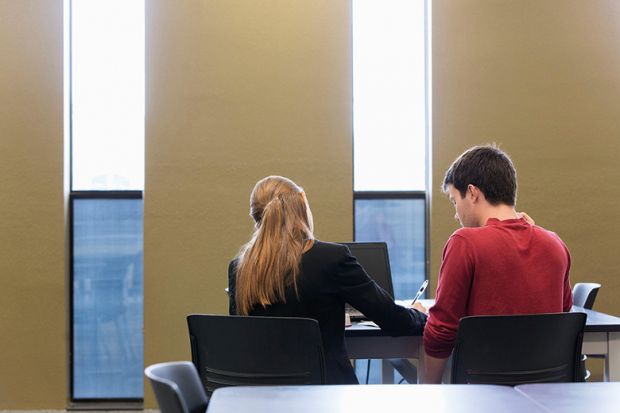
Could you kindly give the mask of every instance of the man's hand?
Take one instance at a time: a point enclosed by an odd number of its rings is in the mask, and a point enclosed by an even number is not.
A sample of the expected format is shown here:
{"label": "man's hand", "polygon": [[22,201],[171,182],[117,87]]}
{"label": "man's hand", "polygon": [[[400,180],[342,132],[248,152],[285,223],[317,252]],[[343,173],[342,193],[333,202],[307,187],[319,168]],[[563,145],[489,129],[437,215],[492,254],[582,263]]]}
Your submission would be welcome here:
{"label": "man's hand", "polygon": [[529,224],[534,225],[535,225],[535,222],[527,213],[523,212],[518,212],[516,213],[518,218],[524,218]]}
{"label": "man's hand", "polygon": [[428,314],[428,309],[421,304],[420,301],[417,301],[411,305],[411,308],[415,309],[425,314]]}

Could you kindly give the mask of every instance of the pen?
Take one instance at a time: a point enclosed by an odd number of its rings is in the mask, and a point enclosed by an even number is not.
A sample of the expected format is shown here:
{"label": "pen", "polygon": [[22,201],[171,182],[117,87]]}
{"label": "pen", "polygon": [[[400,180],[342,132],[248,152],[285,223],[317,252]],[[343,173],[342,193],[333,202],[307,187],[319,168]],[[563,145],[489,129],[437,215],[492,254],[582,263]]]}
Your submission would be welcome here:
{"label": "pen", "polygon": [[411,304],[412,305],[416,302],[423,293],[425,290],[428,284],[428,280],[424,280],[424,281],[417,292]]}

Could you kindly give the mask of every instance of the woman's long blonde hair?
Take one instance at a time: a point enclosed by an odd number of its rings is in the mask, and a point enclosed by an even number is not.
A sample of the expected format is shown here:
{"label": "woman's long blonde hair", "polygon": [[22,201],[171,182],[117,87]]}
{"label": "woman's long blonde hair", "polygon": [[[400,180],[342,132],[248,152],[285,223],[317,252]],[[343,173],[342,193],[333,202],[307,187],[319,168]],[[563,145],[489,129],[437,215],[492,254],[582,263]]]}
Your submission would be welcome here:
{"label": "woman's long blonde hair", "polygon": [[264,307],[279,301],[284,303],[286,287],[293,286],[297,293],[297,278],[299,274],[302,254],[312,246],[314,238],[312,218],[303,189],[289,179],[279,176],[268,176],[257,182],[250,197],[250,214],[255,222],[255,230],[249,242],[242,247],[238,255],[235,298],[238,314],[246,315],[257,305]]}

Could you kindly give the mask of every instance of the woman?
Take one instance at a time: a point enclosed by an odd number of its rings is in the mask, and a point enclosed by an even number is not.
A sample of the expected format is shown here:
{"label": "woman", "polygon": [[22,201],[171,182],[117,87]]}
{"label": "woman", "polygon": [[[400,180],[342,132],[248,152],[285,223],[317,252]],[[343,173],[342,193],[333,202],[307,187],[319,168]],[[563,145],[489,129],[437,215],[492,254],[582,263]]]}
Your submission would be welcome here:
{"label": "woman", "polygon": [[289,179],[278,176],[269,176],[257,182],[250,197],[250,214],[255,222],[255,231],[249,242],[242,247],[237,257],[229,265],[230,314],[261,316],[307,317],[318,320],[322,336],[326,367],[326,383],[331,384],[347,384],[358,382],[347,355],[344,338],[344,307],[346,301],[357,308],[387,332],[393,335],[421,334],[427,317],[422,313],[396,305],[391,297],[370,278],[345,245],[316,241],[313,235],[313,219],[305,194],[302,189]]}

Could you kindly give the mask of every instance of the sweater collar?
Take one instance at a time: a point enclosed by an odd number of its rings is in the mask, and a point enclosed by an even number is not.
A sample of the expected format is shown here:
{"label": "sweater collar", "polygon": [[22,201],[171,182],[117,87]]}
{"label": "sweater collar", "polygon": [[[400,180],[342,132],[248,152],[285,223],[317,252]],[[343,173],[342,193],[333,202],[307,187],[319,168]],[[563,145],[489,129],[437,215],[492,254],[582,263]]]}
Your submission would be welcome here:
{"label": "sweater collar", "polygon": [[512,225],[516,224],[521,225],[529,225],[525,219],[523,218],[517,218],[504,220],[500,220],[496,218],[489,218],[486,223],[485,226],[491,225],[500,226]]}

